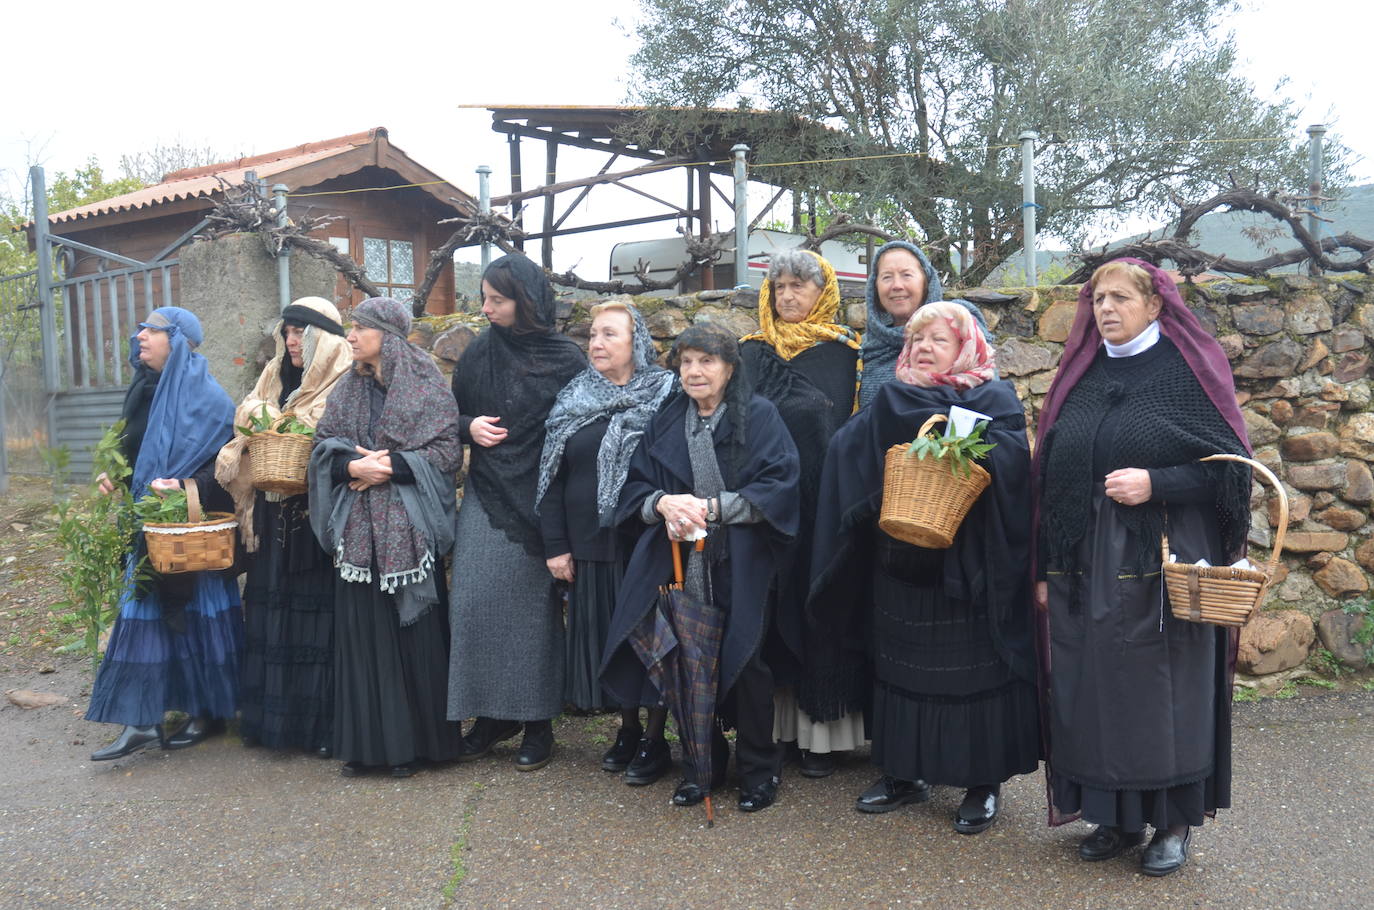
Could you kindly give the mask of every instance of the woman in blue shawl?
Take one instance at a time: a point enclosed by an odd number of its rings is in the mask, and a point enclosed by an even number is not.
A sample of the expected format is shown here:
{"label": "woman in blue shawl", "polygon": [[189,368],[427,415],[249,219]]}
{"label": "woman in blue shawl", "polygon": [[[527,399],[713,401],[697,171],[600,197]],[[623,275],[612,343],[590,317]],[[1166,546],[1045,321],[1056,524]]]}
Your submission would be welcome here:
{"label": "woman in blue shawl", "polygon": [[[192,746],[221,727],[236,712],[242,621],[238,589],[231,572],[203,572],[154,577],[151,581],[135,583],[132,572],[143,551],[141,539],[126,561],[127,586],[85,717],[93,721],[126,725],[114,743],[90,755],[93,761],[117,759],[157,742],[167,749]],[[200,322],[193,313],[175,306],[155,309],[131,339],[130,362],[135,372],[124,402],[123,452],[133,467],[131,490],[134,499],[182,488],[184,479],[196,479],[205,509],[232,510],[232,501],[213,479],[216,453],[232,436],[233,401],[210,374],[206,358],[194,350],[204,338]],[[164,738],[161,721],[168,710],[185,711],[192,719],[178,734]]]}
{"label": "woman in blue shawl", "polygon": [[[883,385],[893,380],[896,363],[905,343],[904,331],[907,321],[920,306],[943,299],[944,289],[939,275],[919,247],[904,240],[894,240],[878,248],[869,274],[866,291],[867,314],[860,355],[861,365],[859,408],[867,407],[874,399]],[[954,301],[967,308],[974,317],[986,340],[991,341],[983,314],[973,303],[959,299]]]}

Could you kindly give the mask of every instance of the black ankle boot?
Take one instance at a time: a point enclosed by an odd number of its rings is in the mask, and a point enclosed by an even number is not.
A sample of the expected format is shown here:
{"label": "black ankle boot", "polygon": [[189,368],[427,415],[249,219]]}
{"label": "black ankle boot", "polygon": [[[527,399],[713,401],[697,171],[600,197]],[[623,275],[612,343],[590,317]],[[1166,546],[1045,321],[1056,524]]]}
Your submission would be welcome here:
{"label": "black ankle boot", "polygon": [[109,745],[91,754],[90,760],[95,761],[115,760],[126,756],[156,743],[163,744],[163,730],[160,724],[142,727],[134,726],[125,726],[117,739]]}
{"label": "black ankle boot", "polygon": [[221,719],[213,719],[206,717],[194,717],[181,730],[166,739],[164,748],[170,750],[189,748],[212,736],[223,733],[225,729],[225,722]]}
{"label": "black ankle boot", "polygon": [[463,737],[461,749],[458,759],[461,763],[479,759],[489,754],[495,744],[512,738],[521,731],[522,723],[515,721],[499,720],[487,717],[478,717],[467,735]]}
{"label": "black ankle boot", "polygon": [[638,727],[622,726],[613,745],[603,756],[601,766],[604,771],[616,773],[625,771],[635,757],[642,732]]}
{"label": "black ankle boot", "polygon": [[532,771],[545,767],[551,760],[554,742],[551,720],[525,722],[524,736],[516,758],[516,766],[518,771]]}

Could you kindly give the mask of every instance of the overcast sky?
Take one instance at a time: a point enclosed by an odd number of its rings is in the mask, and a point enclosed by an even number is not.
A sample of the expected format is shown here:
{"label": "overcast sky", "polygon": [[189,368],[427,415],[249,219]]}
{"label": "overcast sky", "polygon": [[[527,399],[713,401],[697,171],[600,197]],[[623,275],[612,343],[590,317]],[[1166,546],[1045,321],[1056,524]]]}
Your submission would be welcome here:
{"label": "overcast sky", "polygon": [[[343,0],[324,5],[258,0],[212,4],[134,0],[122,4],[70,0],[60,8],[27,1],[6,10],[8,85],[0,134],[0,176],[12,190],[34,156],[52,172],[77,167],[93,154],[114,175],[120,157],[160,143],[210,147],[228,156],[264,152],[383,125],[397,146],[463,189],[476,194],[476,165],[492,165],[494,194],[508,191],[509,170],[504,138],[492,132],[487,111],[459,110],[458,104],[623,104],[627,59],[635,44],[626,33],[637,11],[635,0],[587,3],[516,0],[499,5],[462,0],[444,5],[397,0],[382,5]],[[1285,75],[1291,80],[1283,92],[1303,106],[1302,124],[1325,122],[1364,159],[1354,166],[1358,183],[1374,180],[1374,124],[1363,96],[1368,55],[1367,4],[1364,0],[1242,0],[1244,12],[1233,20],[1246,75],[1266,94]],[[612,241],[672,233],[666,223],[608,235],[582,235],[559,242],[555,266],[578,268],[585,278],[603,278]],[[650,212],[626,192],[606,188],[589,195],[590,216],[606,220]],[[560,160],[560,179],[593,173],[605,160],[599,155],[569,153]],[[543,169],[541,144],[527,143],[528,174]],[[681,192],[681,177],[668,190]]]}

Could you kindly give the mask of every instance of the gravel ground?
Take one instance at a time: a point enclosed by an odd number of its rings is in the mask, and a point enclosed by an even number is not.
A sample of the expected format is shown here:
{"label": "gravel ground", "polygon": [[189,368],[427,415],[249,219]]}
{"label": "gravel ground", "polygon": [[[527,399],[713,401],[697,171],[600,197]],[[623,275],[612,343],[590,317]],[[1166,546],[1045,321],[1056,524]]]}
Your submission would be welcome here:
{"label": "gravel ground", "polygon": [[243,748],[231,734],[178,753],[147,751],[115,763],[93,764],[85,758],[116,732],[81,720],[90,675],[83,661],[63,659],[52,673],[13,671],[0,675],[0,689],[34,689],[66,695],[69,704],[23,711],[0,699],[0,907],[662,907],[1258,908],[1367,908],[1374,902],[1374,693],[1347,693],[1236,705],[1236,807],[1193,835],[1190,864],[1165,880],[1141,876],[1136,853],[1103,864],[1081,864],[1074,851],[1087,826],[1045,827],[1042,776],[1019,778],[1007,785],[1003,817],[977,838],[957,836],[949,825],[961,793],[940,788],[931,802],[874,818],[854,813],[851,800],[875,775],[863,756],[854,756],[835,776],[816,782],[788,772],[778,805],[754,816],[737,812],[732,790],[720,794],[716,827],[707,830],[701,809],[679,810],[668,805],[675,775],[647,788],[629,788],[598,769],[598,758],[614,728],[611,718],[563,718],[556,761],[538,773],[516,773],[513,741],[476,764],[429,769],[409,780],[339,778],[336,762]]}

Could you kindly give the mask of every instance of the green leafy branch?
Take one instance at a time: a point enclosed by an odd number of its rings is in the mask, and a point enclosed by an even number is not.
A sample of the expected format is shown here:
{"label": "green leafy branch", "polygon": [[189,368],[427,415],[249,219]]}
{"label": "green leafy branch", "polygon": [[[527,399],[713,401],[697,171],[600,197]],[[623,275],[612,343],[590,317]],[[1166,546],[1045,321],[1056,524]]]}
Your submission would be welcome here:
{"label": "green leafy branch", "polygon": [[[93,449],[93,481],[83,496],[56,504],[57,529],[56,540],[62,552],[61,569],[57,575],[67,599],[53,608],[76,612],[84,628],[83,637],[65,647],[84,649],[97,661],[100,638],[115,620],[126,584],[126,561],[139,525],[128,484],[132,469],[122,451],[121,440],[125,423],[121,420],[107,430]],[[113,493],[102,493],[98,483],[102,475],[114,486]],[[134,569],[135,578],[141,577],[145,570],[142,560]]]}
{"label": "green leafy branch", "polygon": [[316,430],[293,414],[284,414],[275,418],[271,416],[267,404],[263,403],[260,411],[250,417],[248,425],[236,425],[237,432],[246,437],[250,437],[256,434],[270,431],[285,434],[303,435],[313,437]]}
{"label": "green leafy branch", "polygon": [[939,460],[947,460],[952,472],[956,471],[968,478],[973,463],[984,458],[997,444],[983,441],[983,435],[989,421],[979,421],[969,434],[961,436],[926,435],[917,437],[907,448],[906,455],[922,460],[929,456]]}
{"label": "green leafy branch", "polygon": [[133,504],[133,509],[141,523],[185,523],[189,521],[189,512],[185,490],[172,490],[161,496],[150,492]]}

